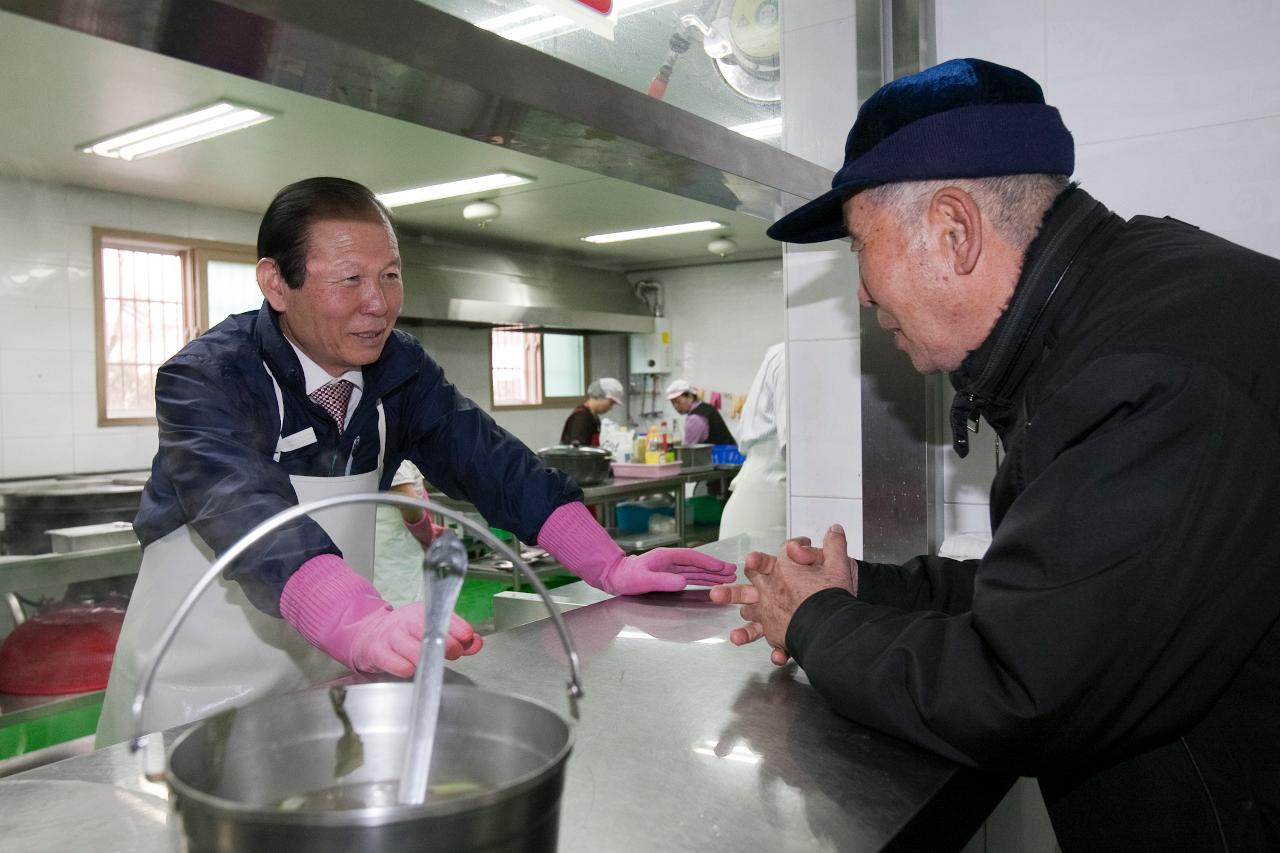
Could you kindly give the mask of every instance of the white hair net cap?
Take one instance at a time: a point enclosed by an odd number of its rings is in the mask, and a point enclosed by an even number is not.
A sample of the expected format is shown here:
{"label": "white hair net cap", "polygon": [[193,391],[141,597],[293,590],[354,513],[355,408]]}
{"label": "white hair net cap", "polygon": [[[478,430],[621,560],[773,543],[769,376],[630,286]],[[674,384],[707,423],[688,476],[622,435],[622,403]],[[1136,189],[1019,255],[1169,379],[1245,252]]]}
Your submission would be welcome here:
{"label": "white hair net cap", "polygon": [[592,381],[587,390],[587,396],[593,398],[606,398],[619,405],[623,405],[625,400],[623,386],[617,379],[606,377]]}
{"label": "white hair net cap", "polygon": [[685,393],[692,393],[696,395],[695,389],[687,380],[681,379],[675,379],[666,387],[666,396],[668,400],[672,400],[680,396]]}

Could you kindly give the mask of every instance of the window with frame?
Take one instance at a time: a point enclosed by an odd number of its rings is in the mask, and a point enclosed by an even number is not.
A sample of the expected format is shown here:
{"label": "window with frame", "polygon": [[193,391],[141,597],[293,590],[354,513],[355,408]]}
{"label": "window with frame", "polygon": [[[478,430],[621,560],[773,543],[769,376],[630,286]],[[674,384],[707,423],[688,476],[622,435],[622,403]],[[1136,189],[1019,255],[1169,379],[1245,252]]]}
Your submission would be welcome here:
{"label": "window with frame", "polygon": [[95,265],[98,406],[100,426],[155,423],[154,385],[157,369],[189,341],[231,313],[257,309],[263,300],[255,279],[256,256],[253,247],[94,228],[93,233]]}
{"label": "window with frame", "polygon": [[585,395],[588,358],[586,338],[581,334],[543,332],[521,328],[496,328],[491,331],[491,389],[494,408],[557,408],[579,404]]}

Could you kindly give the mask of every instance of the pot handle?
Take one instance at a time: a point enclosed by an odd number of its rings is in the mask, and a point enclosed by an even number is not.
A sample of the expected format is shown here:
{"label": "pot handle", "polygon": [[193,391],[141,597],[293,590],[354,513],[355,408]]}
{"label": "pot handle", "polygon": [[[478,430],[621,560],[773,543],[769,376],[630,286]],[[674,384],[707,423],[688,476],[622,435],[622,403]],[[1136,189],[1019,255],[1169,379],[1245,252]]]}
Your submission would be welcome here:
{"label": "pot handle", "polygon": [[290,521],[314,511],[347,504],[371,503],[420,508],[429,513],[441,515],[456,522],[507,559],[523,573],[545,604],[567,655],[571,677],[566,686],[571,717],[580,719],[579,701],[583,696],[579,658],[570,634],[546,587],[519,554],[485,528],[458,511],[419,498],[392,492],[381,492],[334,496],[291,507],[260,523],[219,557],[187,594],[162,632],[155,651],[139,679],[131,705],[133,733],[130,743],[133,753],[145,748],[144,768],[148,779],[159,780],[164,776],[164,754],[161,740],[142,733],[143,709],[160,663],[176,634],[199,597],[228,566],[260,538]]}

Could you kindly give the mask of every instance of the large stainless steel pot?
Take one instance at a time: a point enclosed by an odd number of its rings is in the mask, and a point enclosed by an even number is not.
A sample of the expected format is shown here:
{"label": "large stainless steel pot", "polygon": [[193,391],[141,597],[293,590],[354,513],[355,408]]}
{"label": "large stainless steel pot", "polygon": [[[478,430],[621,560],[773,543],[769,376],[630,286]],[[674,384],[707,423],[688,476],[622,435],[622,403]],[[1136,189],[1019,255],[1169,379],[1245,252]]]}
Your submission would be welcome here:
{"label": "large stainless steel pot", "polygon": [[346,503],[383,503],[420,507],[458,521],[518,567],[543,598],[566,651],[571,675],[568,690],[572,714],[581,695],[578,658],[568,631],[541,581],[513,551],[483,527],[442,506],[391,492],[329,498],[290,508],[265,521],[225,552],[188,594],[161,635],[156,652],[141,676],[132,706],[135,732],[133,749],[147,749],[147,776],[168,781],[189,850],[201,853],[316,851],[484,851],[488,853],[553,850],[555,846],[564,770],[573,740],[569,721],[535,701],[456,684],[445,686],[430,774],[430,783],[475,786],[453,797],[442,790],[421,805],[400,805],[397,796],[413,702],[413,684],[383,683],[314,690],[263,700],[198,723],[175,743],[166,768],[159,739],[141,736],[142,711],[161,658],[196,599],[230,563],[265,533],[307,513]]}
{"label": "large stainless steel pot", "polygon": [[355,851],[554,851],[565,765],[572,745],[571,727],[557,712],[530,700],[462,685],[445,685],[431,767],[432,787],[478,785],[480,791],[460,797],[430,796],[424,805],[398,805],[397,780],[403,762],[412,695],[410,683],[379,683],[315,690],[257,703],[225,714],[182,734],[169,755],[168,781],[191,853],[250,851],[341,853]]}
{"label": "large stainless steel pot", "polygon": [[581,446],[575,443],[570,445],[557,445],[539,450],[538,455],[546,465],[562,470],[581,486],[595,485],[609,478],[610,470],[611,454],[607,451],[597,448]]}

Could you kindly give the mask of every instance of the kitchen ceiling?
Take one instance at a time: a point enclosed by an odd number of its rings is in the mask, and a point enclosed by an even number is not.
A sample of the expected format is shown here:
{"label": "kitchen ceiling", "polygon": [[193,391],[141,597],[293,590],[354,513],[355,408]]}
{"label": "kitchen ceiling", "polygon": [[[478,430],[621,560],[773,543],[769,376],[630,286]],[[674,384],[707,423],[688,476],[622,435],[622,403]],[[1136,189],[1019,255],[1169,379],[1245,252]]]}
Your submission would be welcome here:
{"label": "kitchen ceiling", "polygon": [[[61,183],[260,213],[278,188],[294,180],[323,173],[346,176],[383,192],[505,170],[536,178],[535,183],[481,195],[404,207],[394,210],[400,228],[443,241],[526,250],[534,248],[578,263],[614,269],[635,269],[722,262],[705,249],[710,240],[728,235],[740,246],[731,259],[780,257],[780,247],[763,234],[767,223],[757,218],[483,143],[202,67],[0,11],[0,116],[0,173]],[[127,162],[83,154],[77,144],[225,97],[279,114],[277,120],[144,159]],[[680,236],[601,245],[582,243],[584,235],[707,219],[725,222],[725,229]],[[501,206],[502,215],[483,229],[463,219],[462,208],[481,197]]]}

